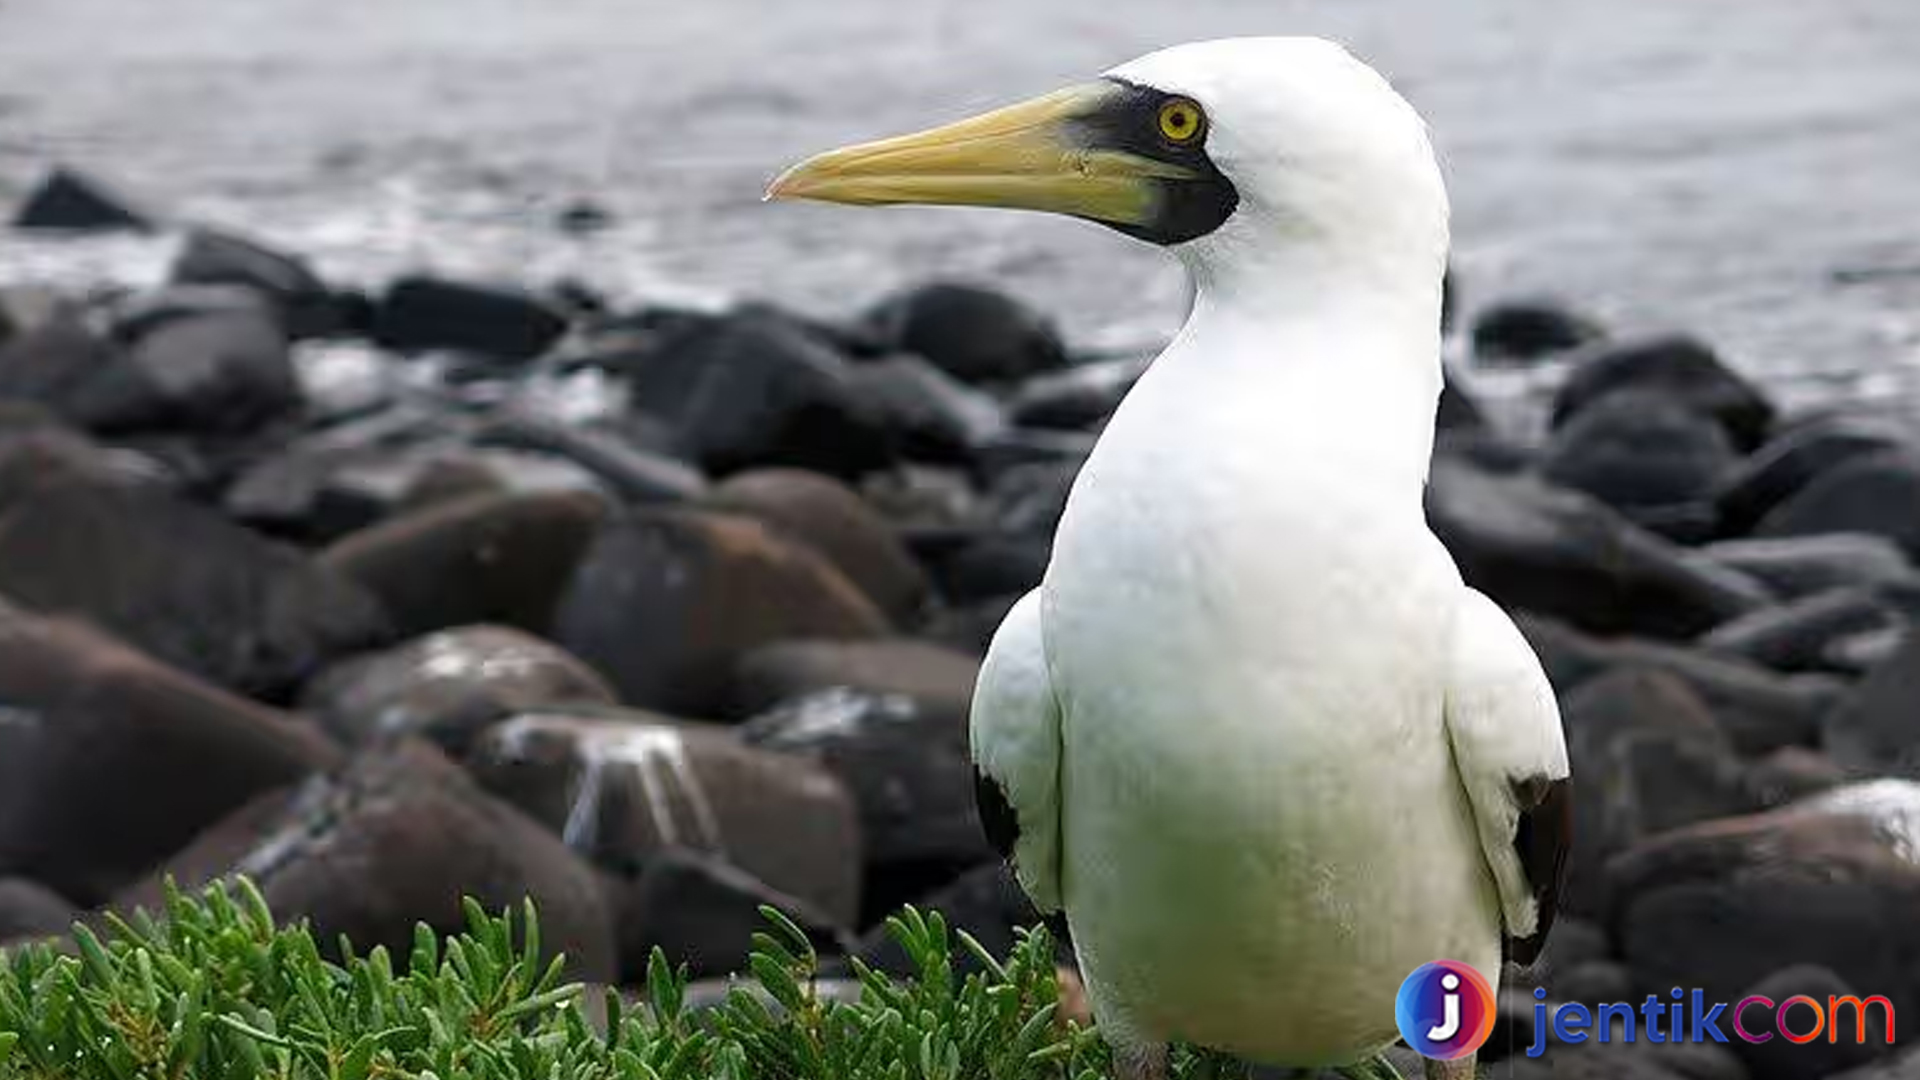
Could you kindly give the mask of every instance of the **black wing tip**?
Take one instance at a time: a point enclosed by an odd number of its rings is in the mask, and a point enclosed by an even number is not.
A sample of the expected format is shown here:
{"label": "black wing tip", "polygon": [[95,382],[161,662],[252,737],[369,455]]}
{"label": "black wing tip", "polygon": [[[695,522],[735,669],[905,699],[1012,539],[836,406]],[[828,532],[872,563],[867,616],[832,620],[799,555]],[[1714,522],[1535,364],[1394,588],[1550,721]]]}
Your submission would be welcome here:
{"label": "black wing tip", "polygon": [[1523,938],[1509,937],[1503,941],[1503,957],[1507,961],[1529,968],[1539,959],[1556,918],[1567,854],[1572,838],[1571,783],[1568,777],[1532,776],[1514,783],[1516,800],[1522,808],[1516,832],[1515,847],[1534,894],[1538,913],[1535,933]]}
{"label": "black wing tip", "polygon": [[1003,859],[1012,860],[1019,835],[1019,824],[1017,815],[1006,796],[1005,790],[999,781],[985,773],[976,766],[974,770],[974,785],[977,814],[989,843]]}

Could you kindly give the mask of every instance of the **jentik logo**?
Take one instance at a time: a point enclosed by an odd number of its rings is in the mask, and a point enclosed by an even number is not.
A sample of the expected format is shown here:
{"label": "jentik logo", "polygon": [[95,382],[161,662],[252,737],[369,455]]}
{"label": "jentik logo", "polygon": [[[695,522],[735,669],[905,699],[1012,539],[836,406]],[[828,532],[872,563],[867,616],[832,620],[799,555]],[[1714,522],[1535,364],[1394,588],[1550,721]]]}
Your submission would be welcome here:
{"label": "jentik logo", "polygon": [[1487,982],[1471,965],[1444,960],[1426,964],[1414,971],[1403,983],[1396,1000],[1396,1022],[1407,1045],[1425,1057],[1450,1061],[1475,1052],[1486,1041],[1492,1029],[1495,1012],[1495,996]]}

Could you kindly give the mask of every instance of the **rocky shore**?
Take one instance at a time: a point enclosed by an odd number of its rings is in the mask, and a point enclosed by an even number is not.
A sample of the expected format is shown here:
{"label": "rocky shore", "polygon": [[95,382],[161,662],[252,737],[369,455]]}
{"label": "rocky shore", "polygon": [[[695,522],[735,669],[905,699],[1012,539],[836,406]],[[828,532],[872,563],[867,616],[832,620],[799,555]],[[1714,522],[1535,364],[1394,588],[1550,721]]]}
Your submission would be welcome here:
{"label": "rocky shore", "polygon": [[[532,895],[579,979],[635,985],[655,944],[714,979],[739,967],[763,902],[791,911],[829,953],[897,965],[875,924],[905,901],[939,907],[998,951],[1033,917],[984,843],[973,813],[964,719],[977,661],[1000,614],[1040,577],[1069,482],[1146,357],[1084,357],[1020,301],[974,285],[924,284],[836,326],[751,303],[720,312],[624,305],[580,288],[544,290],[416,275],[364,292],[320,279],[300,257],[216,229],[188,229],[166,284],[136,291],[0,290],[0,943],[62,933],[71,920],[157,901],[167,876],[188,887],[246,872],[282,915],[310,920],[320,939],[405,947],[416,921],[455,930],[464,893],[496,909]],[[1920,1015],[1920,636],[1920,449],[1907,430],[1839,408],[1793,416],[1692,336],[1621,339],[1559,304],[1517,301],[1463,307],[1429,494],[1429,517],[1470,581],[1516,611],[1560,693],[1581,800],[1565,918],[1535,976],[1552,1001],[1630,1001],[1696,986],[1711,1000],[1876,993]],[[1517,1077],[1896,1080],[1920,1076],[1920,1060],[1876,1044],[1559,1047],[1530,1062],[1534,995],[1520,986],[1485,1053]],[[16,229],[151,228],[151,220],[81,175],[60,173],[14,212]],[[1520,440],[1474,398],[1470,376],[1498,368],[1557,373],[1545,438]]]}

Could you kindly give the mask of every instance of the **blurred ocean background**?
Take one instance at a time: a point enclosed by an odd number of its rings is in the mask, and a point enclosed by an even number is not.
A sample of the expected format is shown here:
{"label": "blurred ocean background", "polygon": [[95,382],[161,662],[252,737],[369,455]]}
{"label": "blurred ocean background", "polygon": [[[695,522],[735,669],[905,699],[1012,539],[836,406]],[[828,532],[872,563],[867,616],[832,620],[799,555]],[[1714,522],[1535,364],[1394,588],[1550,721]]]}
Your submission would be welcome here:
{"label": "blurred ocean background", "polygon": [[[945,275],[994,281],[1059,314],[1075,342],[1092,346],[1151,342],[1182,318],[1185,286],[1167,258],[1091,225],[997,212],[761,206],[765,180],[800,155],[843,142],[894,133],[1076,80],[1162,44],[1230,34],[1319,33],[1343,39],[1395,79],[1433,122],[1454,193],[1458,270],[1470,301],[1515,294],[1559,294],[1624,329],[1683,327],[1701,332],[1792,406],[1839,400],[1920,403],[1920,7],[1914,0],[1576,0],[1320,0],[835,0],[831,2],[602,0],[0,0],[0,201],[16,198],[56,159],[94,170],[171,215],[239,227],[312,256],[334,279],[374,282],[404,267],[532,280],[577,277],[622,298],[759,295],[821,314],[845,313],[907,280]],[[157,279],[167,259],[152,241],[18,244],[0,250],[0,281]],[[557,221],[588,207],[606,212],[606,228],[566,231]]]}

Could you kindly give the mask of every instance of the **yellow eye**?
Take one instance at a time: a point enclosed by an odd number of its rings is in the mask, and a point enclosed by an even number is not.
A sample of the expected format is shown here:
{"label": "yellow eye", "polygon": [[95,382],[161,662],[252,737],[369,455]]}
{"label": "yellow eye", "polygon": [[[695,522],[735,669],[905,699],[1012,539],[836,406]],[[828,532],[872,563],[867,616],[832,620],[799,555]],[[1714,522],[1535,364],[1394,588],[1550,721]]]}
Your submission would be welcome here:
{"label": "yellow eye", "polygon": [[1170,141],[1183,144],[1193,141],[1202,131],[1203,115],[1196,102],[1182,98],[1177,98],[1162,104],[1158,116],[1158,125],[1161,134]]}

